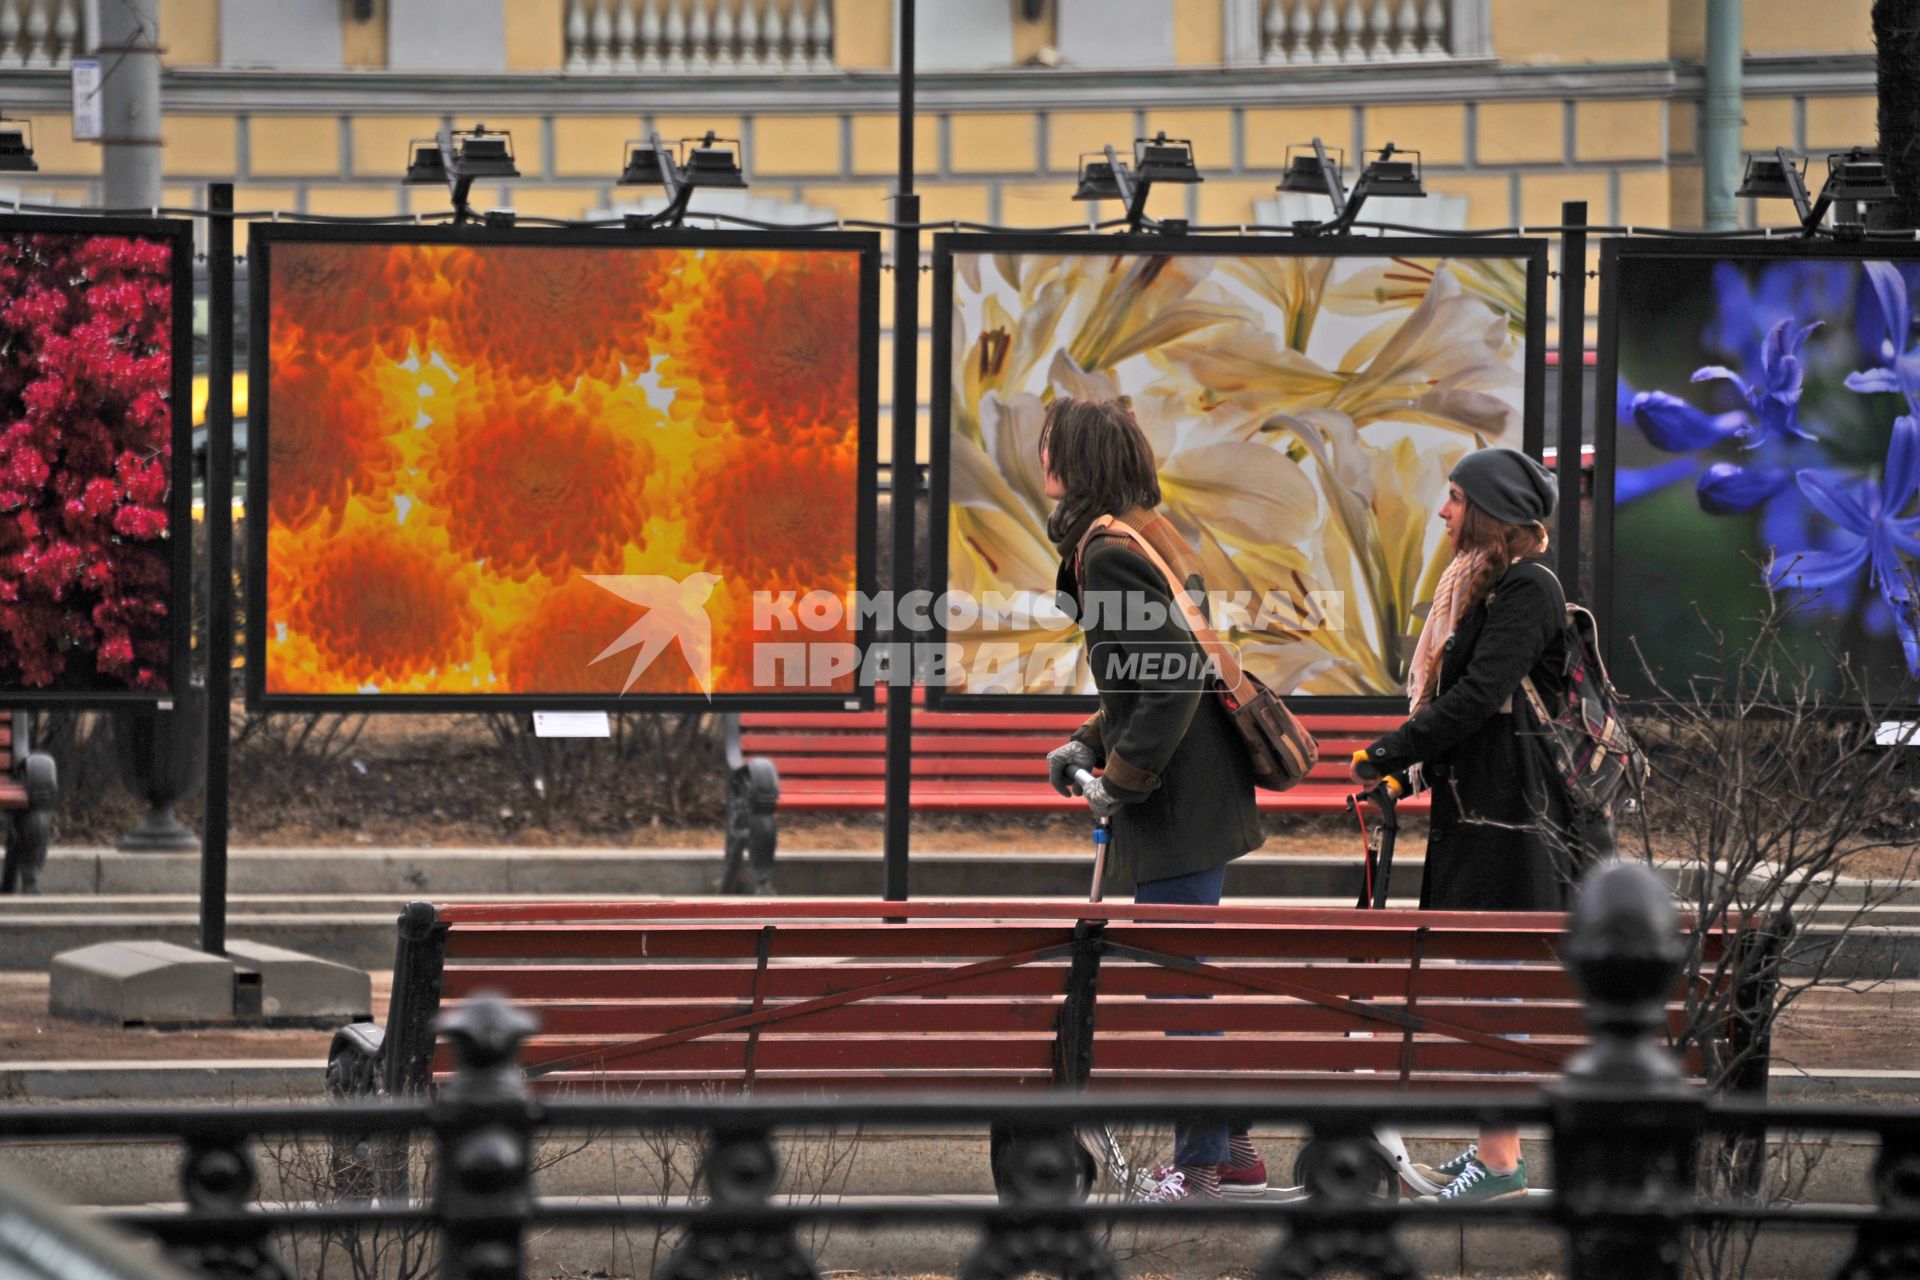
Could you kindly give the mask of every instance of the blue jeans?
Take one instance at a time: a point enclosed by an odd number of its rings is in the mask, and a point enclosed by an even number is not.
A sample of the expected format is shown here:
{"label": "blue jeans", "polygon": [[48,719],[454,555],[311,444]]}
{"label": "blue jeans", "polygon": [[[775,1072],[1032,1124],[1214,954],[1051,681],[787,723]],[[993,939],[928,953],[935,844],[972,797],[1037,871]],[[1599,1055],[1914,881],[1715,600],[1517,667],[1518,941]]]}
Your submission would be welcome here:
{"label": "blue jeans", "polygon": [[[1137,883],[1135,893],[1135,904],[1218,905],[1222,897],[1226,865],[1180,876]],[[1174,1130],[1175,1164],[1208,1167],[1227,1163],[1229,1130],[1227,1125],[1176,1125]],[[1238,1124],[1232,1127],[1234,1135],[1245,1135],[1250,1126]],[[1201,1032],[1188,1034],[1222,1034]]]}

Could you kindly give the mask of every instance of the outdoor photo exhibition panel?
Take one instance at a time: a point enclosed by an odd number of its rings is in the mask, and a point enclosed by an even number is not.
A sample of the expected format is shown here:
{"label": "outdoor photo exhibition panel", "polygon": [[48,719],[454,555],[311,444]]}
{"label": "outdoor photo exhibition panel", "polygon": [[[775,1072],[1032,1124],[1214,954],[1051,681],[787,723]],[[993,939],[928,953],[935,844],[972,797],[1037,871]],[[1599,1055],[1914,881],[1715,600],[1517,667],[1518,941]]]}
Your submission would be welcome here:
{"label": "outdoor photo exhibition panel", "polygon": [[94,708],[167,702],[188,682],[191,636],[192,457],[190,426],[193,227],[184,221],[0,215],[0,706]]}
{"label": "outdoor photo exhibition panel", "polygon": [[930,680],[929,703],[983,710],[1085,705],[1093,687],[1078,624],[1055,607],[1056,550],[1049,538],[1037,442],[1047,404],[1056,397],[1127,398],[1156,455],[1165,515],[1196,550],[1217,629],[1275,691],[1324,711],[1404,711],[1405,674],[1433,588],[1451,552],[1438,515],[1452,465],[1485,444],[1541,451],[1547,268],[1545,241],[1365,238],[959,235],[936,236],[934,290],[932,577],[950,602],[935,613],[948,660],[944,680]]}
{"label": "outdoor photo exhibition panel", "polygon": [[274,226],[253,230],[247,666],[248,705],[261,708],[649,710],[867,706],[858,668],[871,623],[845,604],[873,586],[878,240],[873,234]]}
{"label": "outdoor photo exhibition panel", "polygon": [[[1920,356],[1911,330],[1920,257],[1912,243],[1688,240],[1609,241],[1603,246],[1596,512],[1596,577],[1613,678],[1625,693],[1663,700],[1719,697],[1734,655],[1775,631],[1781,647],[1762,656],[1786,675],[1796,666],[1810,672],[1810,693],[1843,694],[1842,658],[1878,701],[1911,705],[1920,658],[1913,576],[1920,535],[1915,499],[1920,490]],[[1778,627],[1765,626],[1771,584]]]}

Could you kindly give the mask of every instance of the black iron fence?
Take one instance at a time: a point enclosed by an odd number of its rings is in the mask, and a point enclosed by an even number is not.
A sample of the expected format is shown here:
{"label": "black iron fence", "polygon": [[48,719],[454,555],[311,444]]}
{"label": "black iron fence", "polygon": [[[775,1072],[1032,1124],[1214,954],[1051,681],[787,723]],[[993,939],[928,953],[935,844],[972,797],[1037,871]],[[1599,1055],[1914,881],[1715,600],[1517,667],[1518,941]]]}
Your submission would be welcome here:
{"label": "black iron fence", "polygon": [[[1641,867],[1614,866],[1587,885],[1562,954],[1585,996],[1593,1041],[1559,1084],[1523,1101],[1484,1097],[1208,1097],[1073,1094],[1020,1098],[897,1095],[826,1099],[601,1101],[542,1100],[529,1093],[517,1057],[532,1020],[501,1000],[471,1000],[442,1020],[458,1072],[431,1100],[248,1108],[46,1108],[8,1112],[4,1132],[14,1139],[170,1139],[184,1146],[182,1208],[113,1210],[111,1219],[157,1238],[187,1271],[234,1280],[292,1276],[275,1244],[280,1234],[407,1228],[439,1236],[441,1274],[454,1280],[507,1280],[523,1276],[530,1230],[619,1226],[679,1233],[658,1275],[665,1280],[705,1280],[736,1275],[801,1280],[820,1275],[803,1242],[805,1228],[831,1223],[865,1229],[934,1224],[977,1234],[962,1280],[1008,1280],[1034,1272],[1095,1280],[1120,1274],[1109,1242],[1113,1228],[1176,1221],[1199,1230],[1226,1222],[1272,1229],[1259,1280],[1293,1280],[1336,1270],[1397,1279],[1421,1274],[1395,1229],[1428,1224],[1545,1225],[1563,1231],[1570,1280],[1676,1280],[1688,1269],[1688,1233],[1763,1223],[1772,1231],[1851,1232],[1852,1246],[1834,1275],[1844,1280],[1920,1277],[1920,1109],[1773,1104],[1712,1096],[1685,1084],[1664,1039],[1662,1005],[1684,958],[1665,889]],[[1082,1200],[1076,1126],[1246,1120],[1304,1130],[1315,1152],[1303,1197],[1154,1205],[1119,1198]],[[799,1200],[778,1195],[782,1135],[877,1126],[1002,1128],[1013,1135],[1002,1151],[1003,1199]],[[1549,1193],[1479,1205],[1381,1198],[1375,1126],[1456,1126],[1462,1122],[1545,1129],[1558,1186]],[[536,1195],[535,1143],[545,1136],[591,1138],[658,1132],[690,1133],[706,1143],[697,1196],[640,1203],[573,1203]],[[1764,1148],[1768,1132],[1870,1135],[1878,1142],[1873,1205],[1782,1203],[1757,1192],[1714,1195],[1700,1173],[1711,1149]],[[254,1148],[261,1139],[293,1134],[333,1143],[340,1202],[280,1208],[259,1205]],[[434,1182],[416,1194],[407,1184],[409,1143],[430,1159]]]}

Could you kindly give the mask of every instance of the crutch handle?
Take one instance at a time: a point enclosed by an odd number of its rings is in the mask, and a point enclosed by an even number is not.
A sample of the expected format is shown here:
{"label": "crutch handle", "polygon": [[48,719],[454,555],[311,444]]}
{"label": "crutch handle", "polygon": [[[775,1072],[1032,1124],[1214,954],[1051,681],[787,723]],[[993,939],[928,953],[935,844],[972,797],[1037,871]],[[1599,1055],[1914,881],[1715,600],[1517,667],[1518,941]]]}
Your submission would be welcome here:
{"label": "crutch handle", "polygon": [[1069,773],[1073,783],[1082,795],[1089,789],[1096,779],[1096,775],[1084,768],[1075,766]]}

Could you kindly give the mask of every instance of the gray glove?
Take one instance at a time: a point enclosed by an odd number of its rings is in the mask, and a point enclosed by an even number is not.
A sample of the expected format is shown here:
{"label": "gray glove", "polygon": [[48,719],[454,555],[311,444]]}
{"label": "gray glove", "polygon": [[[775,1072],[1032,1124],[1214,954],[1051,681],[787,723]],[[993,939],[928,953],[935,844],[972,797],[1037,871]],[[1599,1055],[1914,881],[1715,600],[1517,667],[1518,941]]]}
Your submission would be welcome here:
{"label": "gray glove", "polygon": [[1072,796],[1078,793],[1072,779],[1072,771],[1076,768],[1091,771],[1095,763],[1093,748],[1075,738],[1046,755],[1051,786],[1062,796]]}
{"label": "gray glove", "polygon": [[1107,819],[1128,802],[1116,796],[1110,790],[1104,777],[1097,777],[1083,795],[1096,819]]}

